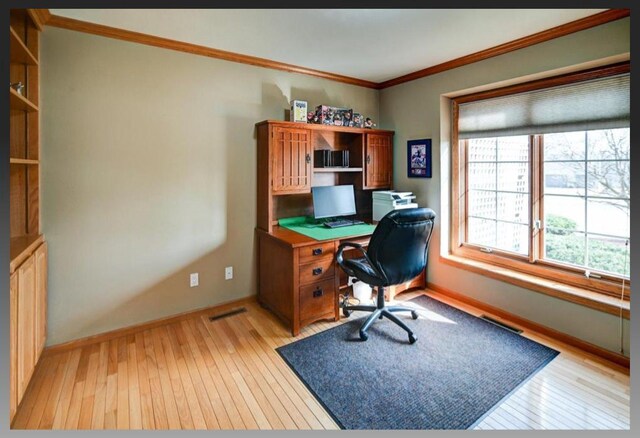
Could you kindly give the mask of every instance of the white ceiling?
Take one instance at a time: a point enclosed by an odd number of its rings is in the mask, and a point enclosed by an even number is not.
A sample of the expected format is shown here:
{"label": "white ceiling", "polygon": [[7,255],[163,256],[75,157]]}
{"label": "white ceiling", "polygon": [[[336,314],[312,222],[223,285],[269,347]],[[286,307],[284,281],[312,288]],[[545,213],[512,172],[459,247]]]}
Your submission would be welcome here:
{"label": "white ceiling", "polygon": [[479,51],[597,13],[604,9],[350,9],[292,10],[178,9],[50,9],[53,14],[238,53],[249,55],[376,82],[393,78]]}

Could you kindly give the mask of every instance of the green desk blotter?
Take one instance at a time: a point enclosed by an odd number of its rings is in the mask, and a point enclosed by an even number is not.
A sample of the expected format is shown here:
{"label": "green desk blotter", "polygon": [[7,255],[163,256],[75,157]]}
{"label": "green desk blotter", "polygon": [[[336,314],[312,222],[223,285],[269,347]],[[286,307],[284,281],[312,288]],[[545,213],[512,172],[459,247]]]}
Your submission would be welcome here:
{"label": "green desk blotter", "polygon": [[365,224],[354,225],[336,228],[328,228],[321,224],[318,224],[308,221],[304,215],[299,217],[283,218],[278,221],[280,226],[320,241],[337,239],[345,237],[363,235],[368,235],[372,233],[376,226],[375,225]]}

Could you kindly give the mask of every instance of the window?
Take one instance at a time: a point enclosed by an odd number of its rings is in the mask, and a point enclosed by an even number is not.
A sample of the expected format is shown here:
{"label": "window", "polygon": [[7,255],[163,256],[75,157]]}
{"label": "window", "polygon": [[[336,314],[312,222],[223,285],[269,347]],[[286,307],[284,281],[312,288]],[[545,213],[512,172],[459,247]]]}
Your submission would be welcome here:
{"label": "window", "polygon": [[629,128],[552,134],[543,135],[544,152],[543,156],[544,196],[542,205],[544,209],[544,259],[583,267],[588,269],[627,277],[631,274],[626,242],[630,239],[630,153]]}
{"label": "window", "polygon": [[454,156],[452,250],[454,254],[504,266],[612,295],[620,296],[620,283],[630,277],[630,178],[629,63],[617,65],[454,99]]}
{"label": "window", "polygon": [[479,245],[485,248],[496,248],[528,256],[529,242],[529,206],[530,202],[529,179],[529,140],[527,136],[506,137],[472,139],[468,141],[467,179],[468,181],[467,242]]}

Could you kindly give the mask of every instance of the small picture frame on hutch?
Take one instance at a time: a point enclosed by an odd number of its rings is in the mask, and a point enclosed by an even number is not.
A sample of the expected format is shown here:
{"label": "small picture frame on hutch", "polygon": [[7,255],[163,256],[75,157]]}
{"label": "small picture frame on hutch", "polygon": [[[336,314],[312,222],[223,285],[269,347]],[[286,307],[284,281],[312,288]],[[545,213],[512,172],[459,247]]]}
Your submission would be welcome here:
{"label": "small picture frame on hutch", "polygon": [[431,139],[421,139],[419,140],[409,140],[407,143],[407,176],[411,178],[432,178],[432,154]]}

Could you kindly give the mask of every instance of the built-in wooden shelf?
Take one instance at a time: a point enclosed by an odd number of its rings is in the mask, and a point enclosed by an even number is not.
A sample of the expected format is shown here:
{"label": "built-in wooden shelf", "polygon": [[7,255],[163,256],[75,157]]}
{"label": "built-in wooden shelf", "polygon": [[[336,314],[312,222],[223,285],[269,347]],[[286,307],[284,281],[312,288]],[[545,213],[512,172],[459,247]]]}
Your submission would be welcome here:
{"label": "built-in wooden shelf", "polygon": [[35,57],[22,41],[14,29],[10,27],[10,63],[17,64],[38,65],[38,61]]}
{"label": "built-in wooden shelf", "polygon": [[[10,330],[4,333],[10,338],[11,351],[8,369],[9,373],[9,424],[14,422],[16,414],[37,367],[39,359],[46,343],[47,327],[47,293],[46,289],[47,249],[40,227],[40,127],[39,108],[40,70],[39,59],[41,36],[39,31],[41,27],[40,11],[12,8],[8,11],[9,39],[9,103],[10,115],[8,123],[9,162],[10,166],[8,215],[9,219],[9,271],[11,278],[8,292],[10,296]],[[10,85],[20,83],[24,85],[20,90],[23,95]]]}
{"label": "built-in wooden shelf", "polygon": [[27,235],[16,237],[10,239],[10,273],[13,273],[17,267],[21,265],[24,260],[44,241],[44,236],[40,234],[41,235]]}
{"label": "built-in wooden shelf", "polygon": [[364,168],[358,167],[326,167],[324,168],[315,168],[312,170],[316,173],[323,173],[344,172],[362,172]]}
{"label": "built-in wooden shelf", "polygon": [[32,103],[26,98],[13,89],[14,88],[9,87],[10,99],[10,110],[31,111],[38,111],[38,107]]}
{"label": "built-in wooden shelf", "polygon": [[17,164],[34,165],[38,165],[40,161],[36,160],[28,159],[14,158],[10,158],[10,164]]}

